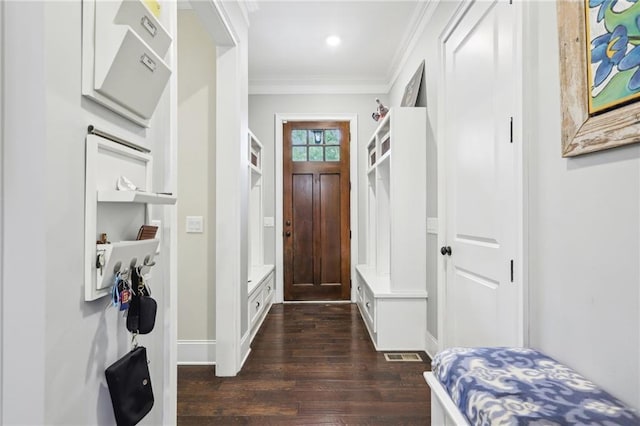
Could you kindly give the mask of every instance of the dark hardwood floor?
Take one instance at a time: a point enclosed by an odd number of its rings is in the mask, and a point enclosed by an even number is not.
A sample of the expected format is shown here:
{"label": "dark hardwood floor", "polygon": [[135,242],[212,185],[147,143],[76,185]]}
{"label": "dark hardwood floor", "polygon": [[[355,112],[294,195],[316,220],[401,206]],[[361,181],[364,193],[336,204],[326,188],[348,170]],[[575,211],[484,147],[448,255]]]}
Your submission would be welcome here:
{"label": "dark hardwood floor", "polygon": [[215,377],[213,366],[179,366],[178,371],[178,425],[226,425],[239,424],[262,425],[428,425],[430,421],[430,394],[422,375],[423,371],[430,369],[430,361],[425,352],[419,352],[425,362],[386,362],[383,353],[376,352],[370,340],[357,308],[354,304],[282,304],[274,305],[252,344],[252,350],[241,372],[235,377],[223,378]]}

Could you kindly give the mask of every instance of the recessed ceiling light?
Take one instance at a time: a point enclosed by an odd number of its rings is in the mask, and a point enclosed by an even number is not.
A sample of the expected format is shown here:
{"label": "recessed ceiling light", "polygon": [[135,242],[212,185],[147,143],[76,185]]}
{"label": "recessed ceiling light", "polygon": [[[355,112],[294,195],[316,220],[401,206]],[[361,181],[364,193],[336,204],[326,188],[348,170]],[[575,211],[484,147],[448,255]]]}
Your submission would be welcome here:
{"label": "recessed ceiling light", "polygon": [[341,43],[341,39],[337,36],[334,35],[327,37],[326,41],[327,45],[332,46],[332,47],[337,46]]}

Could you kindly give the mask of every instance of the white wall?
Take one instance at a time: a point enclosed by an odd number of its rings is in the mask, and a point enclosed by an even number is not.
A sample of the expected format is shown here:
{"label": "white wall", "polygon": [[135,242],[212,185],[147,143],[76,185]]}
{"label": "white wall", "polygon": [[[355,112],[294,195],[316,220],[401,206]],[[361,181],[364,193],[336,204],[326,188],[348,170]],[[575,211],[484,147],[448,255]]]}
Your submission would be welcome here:
{"label": "white wall", "polygon": [[[178,189],[180,196],[178,203],[178,280],[179,285],[178,310],[178,340],[198,340],[204,344],[215,339],[215,145],[215,87],[216,83],[215,64],[215,47],[193,10],[180,10],[178,14]],[[202,216],[204,220],[204,233],[186,233],[186,216]],[[179,359],[180,363],[189,360]]]}
{"label": "white wall", "polygon": [[[3,300],[3,258],[4,234],[3,230],[4,222],[4,189],[3,181],[4,169],[2,160],[4,157],[4,134],[2,129],[4,129],[4,88],[4,61],[0,53],[0,300]],[[2,368],[3,364],[2,359],[2,349],[3,345],[2,330],[0,326],[0,422],[2,421],[3,415],[2,403],[3,405],[2,388],[3,379]],[[4,40],[3,31],[0,31],[0,52],[4,52]],[[4,1],[0,5],[0,23],[4,22]],[[2,312],[2,303],[0,303],[0,319],[3,317]]]}
{"label": "white wall", "polygon": [[[12,265],[11,269],[3,268],[2,291],[2,372],[3,424],[43,424],[45,417],[45,328],[46,305],[45,301],[46,267],[44,260],[46,239],[45,234],[45,155],[46,151],[44,106],[41,101],[45,93],[43,47],[44,39],[44,10],[41,4],[32,3],[22,7],[16,2],[3,2],[4,9],[3,34],[4,89],[3,156],[3,196],[4,200],[3,225],[3,265]],[[22,282],[24,271],[28,271],[30,286],[29,310],[34,310],[22,320],[24,308],[16,303],[7,302],[21,298],[23,288],[8,283]],[[32,31],[19,37],[21,26],[28,22],[36,26]],[[76,299],[82,297],[79,286]],[[15,84],[25,77],[22,85]],[[27,384],[23,377],[31,377]],[[38,263],[34,263],[29,259],[37,259]],[[83,250],[78,256],[83,257]]]}
{"label": "white wall", "polygon": [[[7,17],[3,23],[7,44],[4,54],[7,67],[7,111],[11,111],[5,126],[4,179],[5,206],[4,265],[11,264],[13,268],[3,270],[3,424],[114,425],[112,409],[103,370],[129,350],[129,338],[122,313],[107,307],[107,297],[91,302],[84,302],[84,177],[85,135],[89,124],[122,136],[148,139],[154,157],[154,191],[176,191],[168,185],[169,167],[169,94],[166,90],[148,130],[138,127],[81,96],[81,2],[6,2]],[[151,377],[156,398],[154,408],[141,424],[171,423],[163,418],[169,384],[165,373],[167,320],[166,311],[169,268],[168,207],[154,209],[154,218],[163,220],[165,237],[150,284],[160,307],[154,332],[138,340],[148,348]],[[162,18],[171,21],[174,11],[166,3]]]}
{"label": "white wall", "polygon": [[[529,273],[528,277],[529,345],[539,349],[574,368],[635,408],[640,407],[640,144],[565,160],[561,156],[559,83],[556,6],[554,2],[525,2],[527,43],[524,47],[525,115],[523,119],[528,167],[528,231]],[[429,156],[434,155],[443,141],[435,141],[437,122],[437,98],[442,95],[437,85],[440,71],[438,48],[438,37],[457,6],[456,2],[440,2],[433,17],[409,58],[390,94],[391,105],[399,105],[405,85],[422,59],[426,59],[426,98],[430,127]],[[432,333],[433,310],[430,305],[428,327]],[[435,177],[429,169],[430,182]]]}
{"label": "white wall", "polygon": [[528,15],[531,21],[530,45],[526,46],[527,105],[529,109],[524,127],[529,134],[529,234],[530,270],[529,279],[530,341],[531,345],[570,365],[629,404],[640,410],[640,144],[570,159],[561,159],[559,66],[555,4],[551,2],[531,2]]}
{"label": "white wall", "polygon": [[[358,176],[364,176],[366,168],[366,157],[363,153],[367,142],[378,125],[371,117],[371,113],[376,109],[375,97],[379,97],[385,105],[387,97],[379,94],[369,95],[249,95],[249,126],[264,146],[263,169],[263,191],[264,217],[275,217],[275,144],[275,113],[293,113],[297,114],[310,113],[321,114],[354,113],[358,115],[358,138],[359,154]],[[264,240],[265,248],[265,264],[275,264],[275,228],[265,228]],[[355,215],[364,208],[366,201],[366,189],[365,182],[358,182],[359,194],[358,206],[352,206],[350,214]],[[359,261],[352,259],[353,264],[365,262],[366,258],[366,245],[361,237],[358,248]],[[365,220],[360,220],[358,235],[365,235]]]}

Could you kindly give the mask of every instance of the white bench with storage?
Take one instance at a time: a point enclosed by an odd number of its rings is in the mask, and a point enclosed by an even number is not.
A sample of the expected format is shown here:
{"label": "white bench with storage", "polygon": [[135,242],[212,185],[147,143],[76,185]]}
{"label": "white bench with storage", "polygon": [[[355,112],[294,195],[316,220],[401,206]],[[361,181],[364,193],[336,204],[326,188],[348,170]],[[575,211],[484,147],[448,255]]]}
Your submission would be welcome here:
{"label": "white bench with storage", "polygon": [[424,377],[431,389],[432,425],[523,425],[527,424],[546,425],[640,425],[640,418],[635,410],[631,409],[592,382],[568,367],[533,349],[523,348],[486,348],[452,348],[441,351],[433,359],[431,372],[425,372]]}

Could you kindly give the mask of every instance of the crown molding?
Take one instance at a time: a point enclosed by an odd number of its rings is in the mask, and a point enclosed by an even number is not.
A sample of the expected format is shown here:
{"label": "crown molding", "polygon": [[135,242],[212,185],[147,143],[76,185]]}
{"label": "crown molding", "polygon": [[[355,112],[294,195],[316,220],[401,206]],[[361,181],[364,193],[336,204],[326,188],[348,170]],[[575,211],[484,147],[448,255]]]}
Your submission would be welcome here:
{"label": "crown molding", "polygon": [[334,94],[388,94],[390,87],[388,84],[347,84],[349,85],[339,84],[253,84],[249,83],[249,95],[291,95]]}
{"label": "crown molding", "polygon": [[246,8],[249,13],[257,11],[260,7],[257,0],[244,0],[244,2],[246,6]]}
{"label": "crown molding", "polygon": [[390,90],[396,82],[402,70],[406,65],[410,55],[414,50],[427,25],[431,20],[438,5],[442,0],[432,0],[422,3],[424,6],[420,11],[421,15],[415,20],[415,27],[412,28],[411,35],[407,37],[404,50],[399,60],[394,57],[395,60],[392,73],[391,72],[388,84]]}
{"label": "crown molding", "polygon": [[249,27],[250,25],[249,11],[247,3],[244,1],[237,1],[237,4],[240,10],[245,22],[246,26]]}
{"label": "crown molding", "polygon": [[430,6],[430,2],[422,1],[417,3],[411,17],[410,21],[407,26],[399,44],[400,47],[396,50],[389,63],[387,71],[387,80],[391,81],[397,70],[398,66],[411,50],[410,48],[410,44],[416,36],[421,34],[420,30],[425,13]]}

